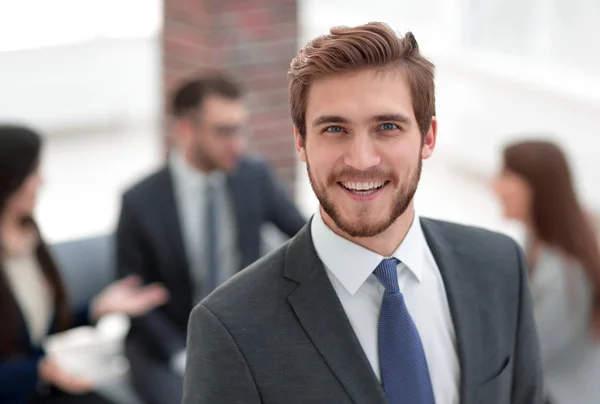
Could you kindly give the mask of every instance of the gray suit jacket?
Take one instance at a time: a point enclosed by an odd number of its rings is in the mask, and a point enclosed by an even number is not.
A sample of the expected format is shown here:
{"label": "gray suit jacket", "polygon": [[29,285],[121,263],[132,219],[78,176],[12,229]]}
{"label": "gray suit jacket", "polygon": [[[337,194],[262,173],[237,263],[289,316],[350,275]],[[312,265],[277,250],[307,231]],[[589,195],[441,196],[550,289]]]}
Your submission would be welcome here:
{"label": "gray suit jacket", "polygon": [[[250,266],[214,292],[196,307],[191,314],[188,332],[188,361],[184,385],[184,404],[324,403],[385,404],[387,399],[358,341],[314,248],[308,225],[284,246]],[[460,388],[461,404],[537,404],[542,402],[541,366],[523,255],[516,243],[507,237],[479,229],[422,218],[424,233],[443,277],[456,332],[461,374]]]}

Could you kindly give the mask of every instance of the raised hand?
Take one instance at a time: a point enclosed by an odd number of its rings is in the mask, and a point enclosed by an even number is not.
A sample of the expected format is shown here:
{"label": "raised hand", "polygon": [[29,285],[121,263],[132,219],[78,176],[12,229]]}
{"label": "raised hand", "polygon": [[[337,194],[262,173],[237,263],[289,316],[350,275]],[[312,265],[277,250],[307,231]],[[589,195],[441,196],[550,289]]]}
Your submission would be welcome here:
{"label": "raised hand", "polygon": [[107,314],[114,313],[122,313],[134,317],[142,315],[158,306],[167,302],[169,297],[168,291],[161,284],[153,284],[146,286],[141,286],[141,278],[131,275],[112,283],[97,296],[92,304],[91,311],[92,318],[96,320]]}

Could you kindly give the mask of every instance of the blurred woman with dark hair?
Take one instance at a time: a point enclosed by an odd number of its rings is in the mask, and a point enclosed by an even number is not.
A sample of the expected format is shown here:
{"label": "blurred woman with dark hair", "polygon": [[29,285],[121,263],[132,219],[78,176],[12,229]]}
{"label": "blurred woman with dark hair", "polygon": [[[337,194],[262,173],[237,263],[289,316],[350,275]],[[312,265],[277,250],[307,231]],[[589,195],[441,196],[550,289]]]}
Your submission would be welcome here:
{"label": "blurred woman with dark hair", "polygon": [[524,141],[506,146],[503,157],[503,169],[494,184],[494,188],[502,203],[505,216],[523,222],[528,232],[526,250],[530,271],[530,281],[534,304],[534,313],[537,323],[549,402],[555,404],[587,404],[598,403],[600,399],[600,349],[597,343],[600,335],[600,251],[592,219],[586,213],[578,200],[566,156],[556,144],[546,141]]}
{"label": "blurred woman with dark hair", "polygon": [[111,312],[119,312],[134,316],[142,314],[167,300],[166,290],[156,284],[141,289],[138,279],[128,278],[112,284],[100,294],[86,307],[73,314],[69,305],[66,291],[57,268],[36,226],[33,216],[37,193],[42,181],[38,170],[41,148],[41,139],[38,134],[24,127],[7,125],[0,125],[0,346],[0,403],[20,404],[31,403],[109,403],[93,392],[93,382],[66,372],[52,358],[46,357],[42,347],[43,340],[49,333],[62,331],[75,326],[88,324]]}

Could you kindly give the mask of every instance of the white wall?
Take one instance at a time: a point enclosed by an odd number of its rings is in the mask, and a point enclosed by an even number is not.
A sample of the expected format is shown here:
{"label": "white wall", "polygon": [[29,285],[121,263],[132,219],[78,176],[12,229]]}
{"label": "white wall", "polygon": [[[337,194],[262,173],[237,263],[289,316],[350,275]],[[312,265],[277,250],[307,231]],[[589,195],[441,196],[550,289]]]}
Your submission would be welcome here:
{"label": "white wall", "polygon": [[542,137],[551,139],[561,144],[569,155],[574,174],[585,203],[596,210],[600,210],[600,160],[600,86],[591,79],[587,81],[565,83],[567,76],[556,76],[555,81],[563,81],[562,88],[551,81],[536,80],[512,74],[508,68],[501,72],[497,72],[480,65],[468,64],[463,61],[439,58],[438,99],[442,132],[440,145],[446,153],[451,154],[460,164],[489,176],[493,175],[498,166],[502,147],[507,143],[525,137]]}
{"label": "white wall", "polygon": [[120,129],[87,133],[83,136],[79,134],[50,137],[45,146],[43,163],[44,185],[40,193],[36,216],[43,232],[48,241],[55,242],[110,232],[114,230],[120,208],[120,196],[125,189],[162,163],[160,133],[155,127],[150,125],[129,129]]}
{"label": "white wall", "polygon": [[161,75],[160,44],[155,37],[125,39],[102,39],[81,43],[16,51],[0,52],[0,120],[20,120],[34,125],[47,133],[75,132],[91,129],[105,128],[109,129],[145,124],[150,121],[156,121],[160,107]]}

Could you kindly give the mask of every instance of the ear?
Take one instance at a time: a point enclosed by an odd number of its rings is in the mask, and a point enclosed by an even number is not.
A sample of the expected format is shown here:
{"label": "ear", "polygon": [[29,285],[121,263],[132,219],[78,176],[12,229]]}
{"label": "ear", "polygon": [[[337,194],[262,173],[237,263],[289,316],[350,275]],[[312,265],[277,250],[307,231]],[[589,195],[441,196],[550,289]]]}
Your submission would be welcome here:
{"label": "ear", "polygon": [[305,143],[306,139],[301,136],[299,131],[294,125],[294,129],[295,145],[296,151],[299,157],[302,162],[306,163],[307,159],[306,156]]}
{"label": "ear", "polygon": [[437,137],[437,120],[435,116],[433,116],[431,122],[430,127],[428,131],[423,140],[423,145],[421,153],[421,159],[428,159],[432,155],[435,148]]}

